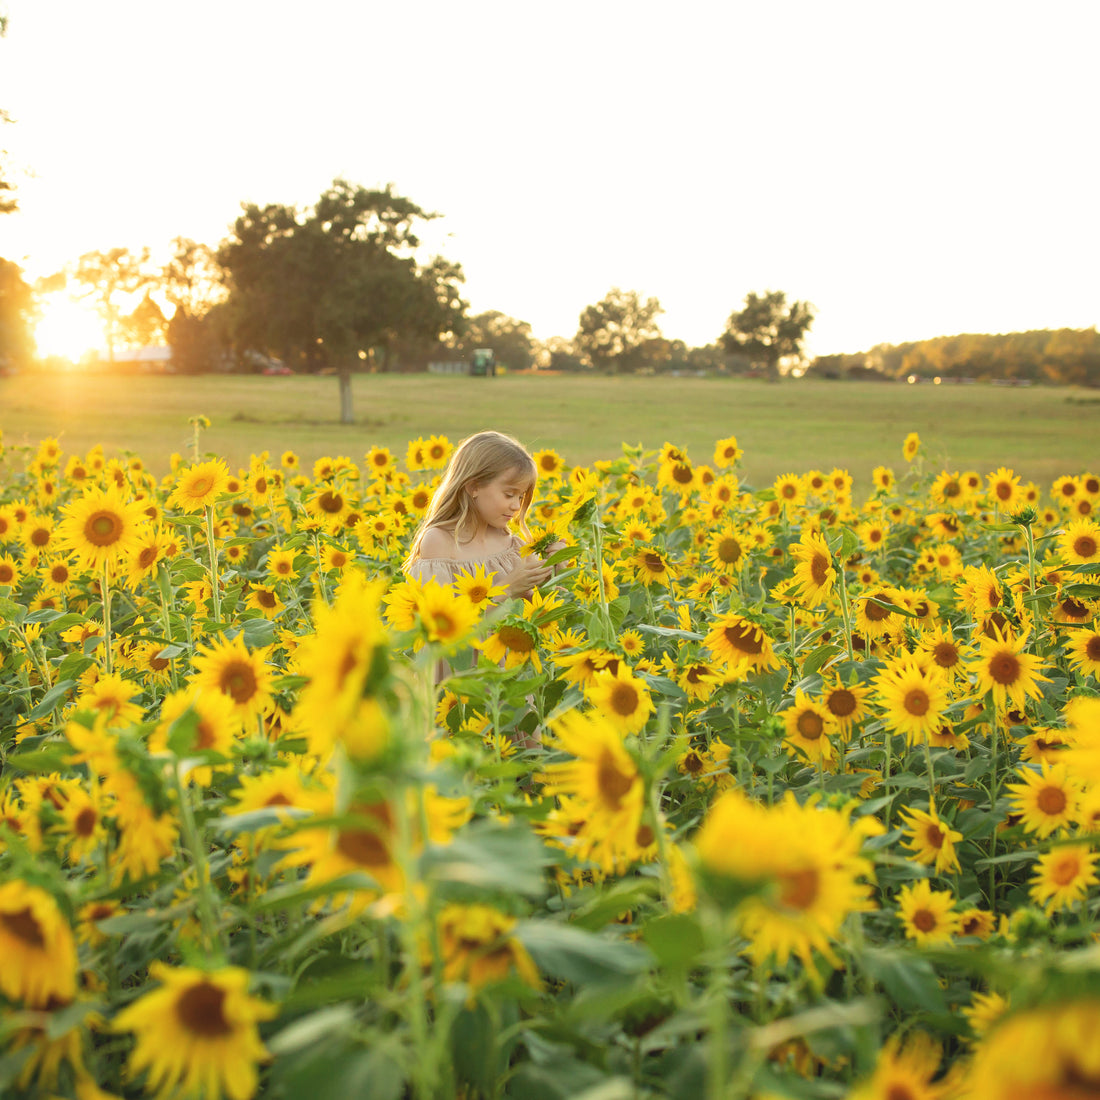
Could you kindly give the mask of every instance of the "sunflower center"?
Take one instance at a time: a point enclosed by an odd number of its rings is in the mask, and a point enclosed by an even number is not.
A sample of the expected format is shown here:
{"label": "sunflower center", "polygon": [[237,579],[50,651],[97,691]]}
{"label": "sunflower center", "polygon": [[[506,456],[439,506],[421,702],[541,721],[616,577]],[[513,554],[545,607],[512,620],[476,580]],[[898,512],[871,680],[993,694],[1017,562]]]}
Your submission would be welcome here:
{"label": "sunflower center", "polygon": [[262,589],[257,591],[257,602],[261,608],[270,610],[276,607],[277,603],[277,598],[273,592]]}
{"label": "sunflower center", "polygon": [[884,1095],[884,1100],[918,1100],[917,1096],[909,1086],[908,1084],[901,1082],[890,1082]]}
{"label": "sunflower center", "polygon": [[734,564],[742,557],[742,548],[738,540],[732,537],[728,537],[721,540],[717,548],[717,557],[723,562],[727,564]]}
{"label": "sunflower center", "polygon": [[222,692],[231,696],[237,704],[244,703],[253,698],[257,690],[257,682],[255,672],[251,665],[244,661],[237,660],[227,664],[220,677],[219,686]]}
{"label": "sunflower center", "polygon": [[1084,534],[1078,536],[1073,543],[1073,549],[1076,554],[1082,557],[1091,558],[1097,554],[1098,545],[1096,538],[1088,534]]}
{"label": "sunflower center", "polygon": [[1007,652],[999,652],[992,657],[989,664],[990,675],[996,683],[1004,685],[1013,684],[1019,679],[1021,670],[1019,660],[1014,654]]}
{"label": "sunflower center", "polygon": [[763,651],[763,639],[759,636],[757,631],[751,624],[735,623],[724,628],[723,634],[728,644],[734,649],[746,654],[757,655]]}
{"label": "sunflower center", "polygon": [[445,611],[435,611],[432,615],[432,627],[435,633],[441,638],[448,638],[454,635],[456,631],[456,623],[452,616]]}
{"label": "sunflower center", "polygon": [[929,846],[936,849],[942,848],[945,838],[945,834],[937,825],[929,824],[926,830],[925,837]]}
{"label": "sunflower center", "polygon": [[958,481],[952,479],[945,484],[943,489],[944,497],[951,498],[961,495],[962,489]]}
{"label": "sunflower center", "polygon": [[655,573],[661,573],[665,571],[665,564],[660,556],[654,553],[646,553],[644,556],[644,564],[649,571]]}
{"label": "sunflower center", "polygon": [[191,483],[190,490],[190,494],[196,497],[200,497],[205,495],[211,490],[213,483],[212,479],[207,476],[199,476]]}
{"label": "sunflower center", "polygon": [[1092,661],[1100,661],[1100,634],[1094,634],[1089,637],[1084,648],[1085,656]]}
{"label": "sunflower center", "polygon": [[31,947],[38,949],[44,948],[46,942],[41,926],[28,907],[14,912],[0,913],[0,923],[13,935]]}
{"label": "sunflower center", "polygon": [[1089,613],[1089,609],[1079,601],[1071,597],[1063,600],[1060,605],[1062,612],[1068,616],[1075,619],[1082,619],[1087,617]]}
{"label": "sunflower center", "polygon": [[155,672],[160,672],[170,667],[170,659],[164,658],[155,655],[149,658],[148,663],[149,668]]}
{"label": "sunflower center", "polygon": [[343,568],[347,563],[347,556],[343,551],[336,550],[331,553],[330,564],[335,568]]}
{"label": "sunflower center", "polygon": [[176,1011],[179,1021],[190,1034],[211,1039],[221,1037],[232,1033],[232,1026],[225,1016],[223,1009],[226,994],[223,989],[207,981],[202,981],[183,992],[176,1004]]}
{"label": "sunflower center", "polygon": [[84,525],[84,535],[91,544],[100,547],[113,545],[121,536],[123,531],[123,522],[121,517],[115,512],[108,510],[100,510],[89,516]]}
{"label": "sunflower center", "polygon": [[612,811],[619,811],[623,800],[633,785],[633,776],[623,772],[610,752],[605,749],[600,755],[596,775],[598,791],[605,806]]}
{"label": "sunflower center", "polygon": [[343,497],[338,493],[328,490],[323,493],[318,500],[318,504],[322,511],[332,514],[340,512],[344,505]]}
{"label": "sunflower center", "polygon": [[216,733],[216,729],[210,722],[205,719],[200,719],[196,729],[197,741],[197,747],[203,749],[211,749],[215,745]]}
{"label": "sunflower center", "polygon": [[856,699],[854,693],[847,689],[842,688],[831,692],[827,699],[828,708],[833,715],[839,718],[846,718],[853,714],[856,708]]}
{"label": "sunflower center", "polygon": [[1062,814],[1067,806],[1067,799],[1064,791],[1057,787],[1049,786],[1043,788],[1038,795],[1036,803],[1041,812],[1050,816],[1056,816]]}
{"label": "sunflower center", "polygon": [[512,626],[502,626],[498,632],[498,637],[500,641],[506,648],[515,652],[527,653],[534,649],[534,642],[524,629]]}
{"label": "sunflower center", "polygon": [[807,740],[815,740],[821,737],[824,731],[824,724],[822,718],[813,711],[808,710],[800,714],[796,724],[799,734]]}
{"label": "sunflower center", "polygon": [[266,493],[268,489],[268,483],[266,478],[261,476],[257,478],[254,484],[254,489],[257,495],[262,495]]}
{"label": "sunflower center", "polygon": [[63,565],[55,565],[51,570],[50,576],[53,583],[64,584],[69,578],[69,571],[67,567]]}
{"label": "sunflower center", "polygon": [[49,542],[50,536],[50,532],[43,528],[36,528],[32,533],[30,541],[35,546],[40,547],[44,546]]}
{"label": "sunflower center", "polygon": [[147,568],[155,562],[157,557],[158,548],[154,546],[142,548],[137,559],[137,563],[142,569]]}
{"label": "sunflower center", "polygon": [[1012,485],[1004,481],[999,481],[996,486],[996,495],[1001,501],[1006,501],[1012,498]]}
{"label": "sunflower center", "polygon": [[655,835],[654,831],[649,825],[643,824],[637,829],[635,840],[637,847],[642,848],[649,847],[655,839]]}
{"label": "sunflower center", "polygon": [[829,564],[829,559],[824,555],[820,553],[815,553],[810,564],[810,575],[815,584],[822,587],[826,582],[828,576]]}
{"label": "sunflower center", "polygon": [[909,714],[920,717],[925,715],[930,710],[930,700],[928,695],[922,688],[914,688],[905,695],[903,706]]}
{"label": "sunflower center", "polygon": [[379,829],[343,829],[338,831],[336,849],[345,856],[360,865],[369,867],[386,865],[391,860],[385,834],[393,824],[386,806],[373,806],[364,811],[367,816],[377,820]]}
{"label": "sunflower center", "polygon": [[467,597],[474,603],[480,603],[486,600],[488,596],[488,589],[483,585],[475,585],[467,590]]}
{"label": "sunflower center", "polygon": [[920,931],[926,933],[930,932],[936,928],[937,922],[935,914],[927,909],[919,909],[914,914],[912,918],[913,925]]}
{"label": "sunflower center", "polygon": [[630,717],[636,712],[640,701],[639,694],[636,688],[630,684],[619,681],[615,685],[609,695],[609,704],[612,711],[621,717]]}
{"label": "sunflower center", "polygon": [[[873,602],[869,598],[864,604],[866,618],[872,622],[878,622],[887,618],[891,613],[885,608]],[[872,598],[875,599],[883,599],[881,594]]]}
{"label": "sunflower center", "polygon": [[15,576],[14,570],[9,564],[0,562],[0,584],[9,585]]}
{"label": "sunflower center", "polygon": [[90,807],[84,807],[76,817],[74,821],[73,830],[76,835],[83,837],[87,837],[91,836],[95,828],[98,818],[96,811]]}
{"label": "sunflower center", "polygon": [[689,773],[693,775],[697,774],[703,770],[704,765],[702,760],[698,753],[693,750],[688,752],[685,758],[684,763],[685,770]]}
{"label": "sunflower center", "polygon": [[1073,882],[1080,872],[1080,865],[1076,856],[1066,855],[1055,862],[1051,870],[1051,879],[1059,886],[1066,886]]}
{"label": "sunflower center", "polygon": [[680,484],[690,484],[693,479],[693,471],[689,466],[682,464],[676,464],[672,470],[672,479]]}
{"label": "sunflower center", "polygon": [[780,882],[780,902],[784,907],[803,911],[809,908],[818,896],[820,884],[819,874],[816,869],[810,868],[781,874],[779,878]]}

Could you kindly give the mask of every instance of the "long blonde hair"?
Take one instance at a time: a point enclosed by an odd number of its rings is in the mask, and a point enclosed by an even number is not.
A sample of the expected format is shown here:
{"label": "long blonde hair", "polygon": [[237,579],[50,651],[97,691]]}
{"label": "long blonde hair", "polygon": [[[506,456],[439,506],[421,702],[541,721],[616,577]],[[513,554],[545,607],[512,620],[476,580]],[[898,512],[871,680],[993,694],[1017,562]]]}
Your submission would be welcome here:
{"label": "long blonde hair", "polygon": [[423,538],[428,528],[437,527],[453,530],[456,543],[469,542],[477,530],[477,517],[467,487],[484,484],[509,471],[516,470],[529,476],[530,482],[516,517],[517,525],[524,538],[531,538],[525,518],[533,497],[537,473],[535,462],[526,449],[513,437],[494,431],[483,431],[462,440],[453,453],[444,476],[414,537],[409,554],[402,566],[406,569],[418,559]]}

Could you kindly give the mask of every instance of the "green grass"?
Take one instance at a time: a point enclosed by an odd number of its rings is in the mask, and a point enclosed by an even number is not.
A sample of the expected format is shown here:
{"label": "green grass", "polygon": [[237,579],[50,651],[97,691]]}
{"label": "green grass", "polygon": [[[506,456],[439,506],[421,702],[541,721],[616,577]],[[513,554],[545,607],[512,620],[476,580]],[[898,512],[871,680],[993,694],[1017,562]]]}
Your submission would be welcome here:
{"label": "green grass", "polygon": [[1012,388],[818,382],[767,383],[726,379],[503,376],[493,379],[420,375],[365,375],[354,378],[354,425],[339,424],[337,382],[334,377],[138,376],[25,375],[0,379],[0,427],[9,446],[58,435],[67,452],[83,452],[98,441],[110,452],[135,450],[157,474],[165,472],[172,451],[189,454],[191,415],[203,413],[213,421],[201,445],[241,467],[253,452],[295,450],[306,464],[323,455],[348,455],[357,461],[372,444],[383,444],[403,458],[408,439],[439,433],[455,440],[489,426],[515,435],[531,449],[554,447],[573,465],[618,455],[623,441],[657,449],[667,440],[686,447],[696,462],[710,462],[715,440],[734,434],[745,451],[743,478],[758,487],[787,472],[844,466],[864,488],[876,464],[902,469],[901,444],[908,431],[919,432],[928,464],[989,472],[1004,464],[1045,487],[1057,476],[1099,466],[1095,424],[1100,420],[1100,394],[1068,388]]}

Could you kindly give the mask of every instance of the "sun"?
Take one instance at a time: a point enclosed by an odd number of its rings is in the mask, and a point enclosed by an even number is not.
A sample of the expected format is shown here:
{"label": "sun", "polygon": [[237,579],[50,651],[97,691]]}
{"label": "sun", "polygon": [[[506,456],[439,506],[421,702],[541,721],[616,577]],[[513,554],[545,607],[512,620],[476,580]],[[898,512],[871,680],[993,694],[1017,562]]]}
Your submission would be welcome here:
{"label": "sun", "polygon": [[59,356],[76,362],[87,352],[98,348],[104,344],[103,322],[90,306],[71,297],[64,291],[41,297],[42,316],[35,327],[35,341],[39,355],[44,357]]}

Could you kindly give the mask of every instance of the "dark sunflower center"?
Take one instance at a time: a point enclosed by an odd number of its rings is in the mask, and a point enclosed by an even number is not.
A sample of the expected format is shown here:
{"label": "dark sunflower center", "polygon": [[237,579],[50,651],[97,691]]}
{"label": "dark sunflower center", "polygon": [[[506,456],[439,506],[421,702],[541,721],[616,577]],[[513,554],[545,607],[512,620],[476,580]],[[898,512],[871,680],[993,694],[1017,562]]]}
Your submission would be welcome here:
{"label": "dark sunflower center", "polygon": [[665,571],[665,564],[659,555],[652,553],[646,553],[644,556],[644,562],[646,567],[650,572],[657,573],[661,573]]}
{"label": "dark sunflower center", "polygon": [[945,497],[952,498],[961,494],[962,489],[958,481],[951,479],[944,486],[943,492]]}
{"label": "dark sunflower center", "polygon": [[508,649],[516,652],[527,653],[534,649],[534,642],[525,630],[519,627],[503,626],[498,632],[498,637],[501,643]]}
{"label": "dark sunflower center", "polygon": [[255,672],[251,665],[244,661],[237,660],[229,662],[222,672],[219,683],[220,688],[224,694],[228,694],[238,703],[248,702],[256,693],[258,687]]}
{"label": "dark sunflower center", "polygon": [[998,652],[991,658],[989,665],[990,677],[998,684],[1006,685],[1015,684],[1020,677],[1021,669],[1019,660],[1015,655],[1009,652]]}
{"label": "dark sunflower center", "polygon": [[790,909],[805,910],[811,906],[818,896],[820,885],[819,872],[811,868],[780,874],[780,901],[783,906]]}
{"label": "dark sunflower center", "polygon": [[95,828],[98,818],[96,811],[90,807],[84,807],[76,817],[74,821],[74,833],[81,837],[86,837],[91,836]]}
{"label": "dark sunflower center", "polygon": [[33,948],[40,949],[45,946],[45,939],[41,926],[28,907],[14,912],[0,913],[0,923],[13,935]]}
{"label": "dark sunflower center", "polygon": [[749,655],[759,655],[763,649],[763,639],[751,624],[735,623],[724,628],[723,634],[728,644],[734,649]]}
{"label": "dark sunflower center", "polygon": [[839,718],[849,717],[855,711],[857,703],[854,693],[847,689],[837,689],[828,696],[827,702],[828,708],[833,715]]}
{"label": "dark sunflower center", "polygon": [[930,932],[938,926],[935,914],[928,909],[920,909],[915,912],[912,919],[913,925],[919,930],[926,933]]}
{"label": "dark sunflower center", "polygon": [[[867,619],[872,622],[878,622],[887,618],[890,614],[889,610],[867,599],[864,606]],[[880,595],[874,598],[878,599],[884,598]]]}
{"label": "dark sunflower center", "polygon": [[203,981],[187,989],[179,998],[176,1005],[177,1017],[187,1032],[193,1035],[210,1039],[221,1037],[232,1033],[232,1026],[225,1017],[223,1010],[226,995],[224,990],[209,982]]}
{"label": "dark sunflower center", "polygon": [[930,824],[926,830],[926,839],[929,846],[936,849],[940,849],[943,845],[945,838],[945,834],[938,826]]}
{"label": "dark sunflower center", "polygon": [[655,839],[655,835],[654,831],[649,825],[643,824],[637,829],[635,840],[636,845],[640,848],[645,848],[650,846]]}
{"label": "dark sunflower center", "polygon": [[113,545],[121,537],[123,529],[123,520],[117,513],[107,510],[101,510],[94,513],[85,521],[84,534],[87,540],[95,546],[101,547]]}
{"label": "dark sunflower center", "polygon": [[682,464],[676,464],[672,470],[672,479],[679,484],[690,484],[693,479],[693,471],[689,466]]}
{"label": "dark sunflower center", "polygon": [[1069,853],[1056,861],[1051,870],[1051,879],[1059,886],[1066,886],[1073,882],[1080,872],[1080,865],[1077,857]]}
{"label": "dark sunflower center", "polygon": [[905,695],[904,702],[904,709],[910,714],[919,717],[924,716],[930,708],[930,700],[926,692],[919,688],[914,688]]}
{"label": "dark sunflower center", "polygon": [[742,549],[740,544],[735,538],[729,537],[724,539],[718,544],[717,551],[717,555],[720,560],[727,564],[733,564],[737,562],[742,555]]}
{"label": "dark sunflower center", "polygon": [[1088,640],[1084,648],[1085,656],[1092,661],[1100,661],[1100,634],[1093,634]]}
{"label": "dark sunflower center", "polygon": [[1075,553],[1082,557],[1090,558],[1096,555],[1098,546],[1096,538],[1091,535],[1085,534],[1079,536],[1074,540],[1073,549]]}
{"label": "dark sunflower center", "polygon": [[640,700],[638,690],[630,684],[619,681],[614,686],[609,696],[609,704],[612,711],[620,717],[631,717],[638,708]]}
{"label": "dark sunflower center", "polygon": [[331,514],[338,513],[343,509],[344,502],[341,494],[328,490],[323,493],[318,500],[318,504],[322,511]]}
{"label": "dark sunflower center", "polygon": [[802,737],[808,740],[815,740],[820,738],[824,731],[824,724],[820,716],[814,712],[808,710],[800,714],[796,723],[798,731]]}
{"label": "dark sunflower center", "polygon": [[1050,816],[1057,816],[1065,811],[1067,804],[1067,799],[1064,791],[1057,787],[1043,787],[1039,793],[1036,803],[1041,812]]}
{"label": "dark sunflower center", "polygon": [[621,807],[624,798],[633,785],[633,777],[621,771],[611,753],[605,749],[601,754],[597,767],[597,787],[603,802],[611,811],[618,811]]}

